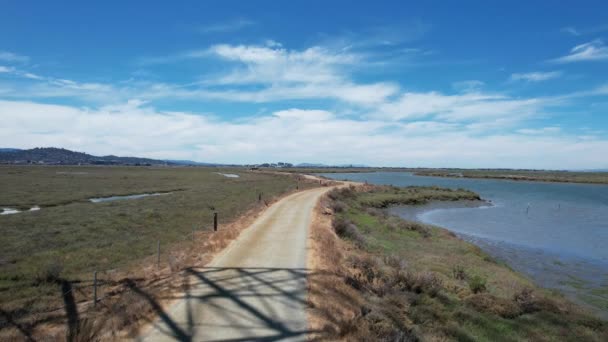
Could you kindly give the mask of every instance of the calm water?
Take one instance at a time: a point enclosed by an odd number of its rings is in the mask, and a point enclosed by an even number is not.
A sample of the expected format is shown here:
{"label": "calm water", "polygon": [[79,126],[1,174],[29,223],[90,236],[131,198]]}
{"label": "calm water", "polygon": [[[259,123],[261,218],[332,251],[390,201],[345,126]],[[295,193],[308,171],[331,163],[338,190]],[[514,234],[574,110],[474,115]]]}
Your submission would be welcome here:
{"label": "calm water", "polygon": [[89,201],[95,203],[99,203],[115,201],[124,200],[138,199],[151,196],[156,196],[167,195],[171,193],[146,193],[144,194],[127,195],[121,196],[115,196],[100,198],[90,198]]}
{"label": "calm water", "polygon": [[528,182],[480,179],[448,178],[415,176],[409,173],[387,173],[322,174],[330,178],[369,182],[375,184],[391,184],[400,186],[419,185],[434,185],[452,188],[466,188],[479,193],[483,199],[491,201],[492,205],[479,208],[457,208],[430,206],[413,210],[409,208],[395,208],[390,210],[406,218],[444,227],[458,233],[461,237],[478,245],[496,257],[505,261],[512,267],[527,274],[542,286],[556,288],[579,295],[582,290],[587,300],[596,293],[590,289],[601,286],[608,286],[608,185]]}

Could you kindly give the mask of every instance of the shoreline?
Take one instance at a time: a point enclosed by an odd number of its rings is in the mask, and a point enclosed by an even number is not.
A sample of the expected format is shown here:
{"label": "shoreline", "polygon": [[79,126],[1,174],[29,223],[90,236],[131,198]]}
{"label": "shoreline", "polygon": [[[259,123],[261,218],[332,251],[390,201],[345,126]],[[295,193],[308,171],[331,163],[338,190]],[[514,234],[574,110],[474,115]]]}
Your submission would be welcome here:
{"label": "shoreline", "polygon": [[[425,173],[423,172],[407,171],[416,176],[427,177],[455,178],[476,179],[488,179],[521,182],[530,182],[553,183],[564,183],[583,184],[604,185],[608,185],[608,179],[604,180],[578,180],[564,179],[548,178],[546,179],[523,176],[507,175],[502,176],[500,175],[492,176],[494,175],[470,175],[464,174],[460,175],[456,175],[440,173]],[[608,178],[608,172],[606,176]]]}
{"label": "shoreline", "polygon": [[[437,211],[455,209],[486,208],[494,206],[491,202],[469,201],[444,202],[435,201],[428,204],[416,206],[395,206],[387,209],[388,213],[396,215],[402,219],[432,225],[438,228],[454,233],[465,242],[473,244],[500,261],[514,271],[528,278],[536,285],[545,289],[558,291],[574,302],[587,308],[603,319],[608,319],[608,301],[597,294],[608,290],[608,285],[603,281],[608,275],[608,261],[576,255],[572,255],[507,241],[498,240],[488,236],[478,236],[456,231],[440,225],[435,224],[423,218],[424,215]],[[582,272],[591,268],[593,272]],[[487,206],[483,203],[491,204]]]}
{"label": "shoreline", "polygon": [[495,259],[476,245],[443,228],[404,220],[388,214],[381,206],[382,201],[370,201],[370,199],[396,195],[413,198],[444,199],[441,188],[400,188],[385,186],[362,185],[333,191],[320,203],[319,220],[312,230],[312,267],[316,276],[312,278],[309,293],[311,301],[312,328],[323,327],[322,333],[335,340],[371,340],[398,336],[426,340],[525,340],[544,335],[547,339],[602,340],[608,335],[608,324],[589,309],[572,301],[555,291],[548,290],[537,285],[522,273]]}

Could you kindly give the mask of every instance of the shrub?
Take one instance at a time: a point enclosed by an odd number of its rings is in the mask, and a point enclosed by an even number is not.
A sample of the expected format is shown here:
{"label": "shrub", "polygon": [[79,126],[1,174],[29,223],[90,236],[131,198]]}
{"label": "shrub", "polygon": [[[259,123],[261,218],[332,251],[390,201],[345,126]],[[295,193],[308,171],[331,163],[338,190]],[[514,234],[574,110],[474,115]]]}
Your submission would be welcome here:
{"label": "shrub", "polygon": [[516,303],[510,300],[494,296],[488,293],[478,293],[480,294],[475,294],[466,299],[466,303],[478,311],[481,312],[491,313],[506,318],[514,318],[521,315],[522,311]]}
{"label": "shrub", "polygon": [[335,200],[341,199],[354,198],[356,195],[355,187],[351,186],[347,188],[337,188],[329,192],[327,195],[330,199]]}
{"label": "shrub", "polygon": [[474,293],[480,293],[485,291],[486,289],[486,279],[478,275],[469,278],[469,282],[468,280],[470,290]]}
{"label": "shrub", "polygon": [[359,291],[361,291],[364,287],[362,282],[359,277],[346,276],[344,279],[345,283],[355,289]]}
{"label": "shrub", "polygon": [[540,309],[537,301],[532,289],[530,288],[524,288],[519,292],[514,295],[513,299],[520,308],[523,313],[531,313],[539,310]]}
{"label": "shrub", "polygon": [[36,283],[45,283],[43,282],[49,283],[58,282],[61,278],[61,274],[63,271],[63,264],[58,261],[54,261],[50,263],[43,266],[35,277]]}
{"label": "shrub", "polygon": [[429,228],[423,224],[415,222],[404,220],[400,218],[395,216],[391,216],[391,217],[387,219],[387,226],[392,230],[406,230],[415,231],[424,237],[427,238],[431,236],[431,233]]}
{"label": "shrub", "polygon": [[385,218],[387,215],[386,211],[377,208],[371,207],[366,207],[365,210],[366,213],[372,216],[378,217]]}
{"label": "shrub", "polygon": [[357,227],[353,223],[348,220],[341,218],[336,218],[332,223],[334,230],[338,236],[352,240],[359,248],[364,248],[366,245],[366,240],[364,236],[360,233]]}
{"label": "shrub", "polygon": [[432,297],[436,296],[443,287],[443,282],[434,272],[427,272],[415,273],[410,271],[400,270],[394,273],[392,281],[394,287],[402,291],[410,291],[418,293],[425,293]]}
{"label": "shrub", "polygon": [[384,263],[388,266],[397,270],[405,269],[407,266],[407,262],[398,256],[394,255],[384,256]]}
{"label": "shrub", "polygon": [[344,212],[348,208],[347,204],[339,200],[335,200],[330,204],[330,208],[335,212],[333,213],[339,213]]}
{"label": "shrub", "polygon": [[346,234],[347,228],[347,227],[350,223],[351,222],[341,217],[337,217],[336,219],[335,217],[332,223],[332,227],[334,231],[338,236],[342,237]]}
{"label": "shrub", "polygon": [[364,254],[366,255],[360,256],[351,255],[348,259],[348,261],[352,266],[352,267],[358,270],[368,283],[373,283],[374,279],[382,277],[382,271],[381,266],[377,258],[371,256]]}
{"label": "shrub", "polygon": [[455,279],[459,280],[463,280],[467,278],[467,275],[465,270],[463,266],[459,265],[455,265],[452,269],[452,274]]}
{"label": "shrub", "polygon": [[441,289],[443,284],[442,280],[438,277],[437,277],[435,273],[431,272],[424,272],[418,274],[416,278],[416,289],[415,287],[416,292],[422,292],[426,293],[430,296],[433,297],[437,295]]}

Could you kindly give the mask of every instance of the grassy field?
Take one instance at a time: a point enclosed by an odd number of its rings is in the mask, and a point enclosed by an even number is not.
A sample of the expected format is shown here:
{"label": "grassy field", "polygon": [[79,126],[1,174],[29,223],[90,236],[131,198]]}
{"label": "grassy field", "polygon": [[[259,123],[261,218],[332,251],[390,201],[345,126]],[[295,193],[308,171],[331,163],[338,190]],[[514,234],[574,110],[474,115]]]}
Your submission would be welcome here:
{"label": "grassy field", "polygon": [[[330,192],[327,205],[333,212],[333,230],[347,246],[336,252],[325,252],[328,259],[324,264],[341,265],[333,271],[345,280],[333,282],[330,291],[348,285],[340,291],[345,307],[357,303],[353,310],[355,318],[335,324],[332,338],[350,340],[350,339],[497,341],[514,341],[529,340],[540,341],[571,340],[606,341],[608,337],[608,324],[557,294],[536,287],[529,280],[493,259],[477,247],[458,238],[448,231],[440,228],[402,220],[379,209],[385,207],[384,197],[399,198],[399,203],[420,203],[420,198],[441,200],[470,199],[470,192],[413,187],[399,190],[393,187],[366,186],[363,190],[346,189]],[[329,242],[331,235],[316,238],[327,245],[340,245]],[[323,308],[323,301],[317,301],[320,311],[328,312],[336,308]]]}
{"label": "grassy field", "polygon": [[[264,201],[269,201],[280,195],[296,189],[316,186],[299,180],[296,176],[251,172],[244,169],[225,169],[190,167],[106,167],[0,166],[0,208],[7,207],[25,209],[40,205],[41,210],[0,216],[0,310],[18,315],[47,310],[61,300],[55,278],[67,279],[75,283],[82,279],[90,279],[94,270],[128,269],[146,257],[153,256],[160,240],[164,259],[171,246],[192,238],[192,231],[209,231],[213,226],[213,213],[218,212],[221,231],[222,224],[231,221],[257,205],[260,192]],[[89,198],[158,192],[170,192],[166,195],[101,203],[90,203]],[[239,178],[222,177],[218,172],[239,174]]]}

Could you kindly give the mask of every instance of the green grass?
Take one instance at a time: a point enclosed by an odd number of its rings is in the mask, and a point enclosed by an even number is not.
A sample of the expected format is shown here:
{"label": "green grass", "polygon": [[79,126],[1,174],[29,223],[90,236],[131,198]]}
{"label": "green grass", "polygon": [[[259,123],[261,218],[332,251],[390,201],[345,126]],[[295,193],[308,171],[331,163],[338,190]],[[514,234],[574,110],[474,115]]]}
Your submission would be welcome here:
{"label": "green grass", "polygon": [[463,189],[456,190],[436,187],[382,187],[377,191],[373,191],[358,195],[358,202],[363,206],[379,208],[384,208],[395,205],[418,205],[427,203],[430,201],[447,201],[470,200],[480,200],[479,194]]}
{"label": "green grass", "polygon": [[[28,208],[35,205],[43,207],[40,211],[0,216],[0,302],[2,307],[13,309],[23,307],[27,310],[44,310],[52,300],[45,295],[57,299],[57,285],[37,282],[36,278],[54,265],[62,265],[61,277],[71,280],[88,279],[94,270],[124,269],[156,253],[156,240],[161,241],[161,248],[165,252],[174,244],[189,239],[193,230],[212,230],[213,213],[218,212],[220,225],[236,218],[256,205],[260,191],[266,201],[296,188],[314,186],[300,182],[294,176],[249,172],[244,169],[225,169],[189,167],[78,167],[0,166],[0,207],[17,207]],[[168,195],[101,203],[90,203],[88,198],[155,192],[173,192]],[[226,178],[216,172],[238,173],[241,178]]]}
{"label": "green grass", "polygon": [[[471,197],[467,191],[461,191],[459,195],[437,188],[419,188],[367,187],[366,192],[336,191],[329,197],[345,204],[342,211],[335,214],[335,220],[350,222],[355,225],[364,238],[365,244],[359,243],[351,248],[348,260],[364,260],[354,264],[356,272],[375,274],[376,278],[362,286],[370,313],[355,325],[360,329],[354,338],[386,338],[396,330],[407,330],[406,334],[423,340],[510,341],[532,340],[536,341],[577,340],[604,341],[608,336],[608,324],[557,294],[537,287],[528,279],[493,259],[477,247],[456,237],[445,229],[401,220],[373,208],[384,207],[385,199],[399,193],[399,203],[408,203],[407,196],[411,196],[411,203],[418,203],[420,198],[427,200],[453,200]],[[413,283],[423,274],[427,279],[418,290],[406,289],[397,281],[399,272]],[[399,259],[405,268],[396,267],[386,258]],[[427,291],[438,283],[441,284],[439,292]],[[596,297],[603,297],[606,293],[605,289],[597,291]],[[373,273],[364,267],[373,268]]]}

